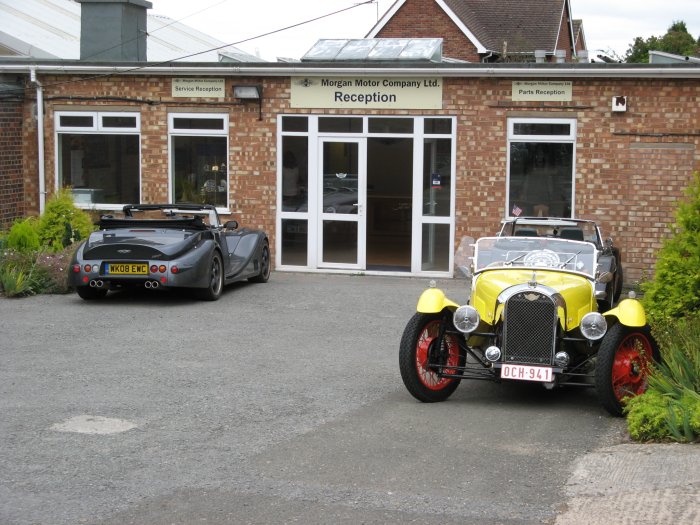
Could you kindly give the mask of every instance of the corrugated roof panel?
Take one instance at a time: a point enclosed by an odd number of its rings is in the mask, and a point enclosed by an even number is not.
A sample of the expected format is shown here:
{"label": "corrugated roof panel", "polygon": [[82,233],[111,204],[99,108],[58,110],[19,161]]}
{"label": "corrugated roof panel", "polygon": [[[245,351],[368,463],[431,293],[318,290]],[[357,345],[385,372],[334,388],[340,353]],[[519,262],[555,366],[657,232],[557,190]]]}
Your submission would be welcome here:
{"label": "corrugated roof panel", "polygon": [[428,61],[441,62],[442,39],[411,39],[406,38],[402,39],[321,39],[302,57],[302,61],[337,61],[370,60],[376,61],[397,60]]}

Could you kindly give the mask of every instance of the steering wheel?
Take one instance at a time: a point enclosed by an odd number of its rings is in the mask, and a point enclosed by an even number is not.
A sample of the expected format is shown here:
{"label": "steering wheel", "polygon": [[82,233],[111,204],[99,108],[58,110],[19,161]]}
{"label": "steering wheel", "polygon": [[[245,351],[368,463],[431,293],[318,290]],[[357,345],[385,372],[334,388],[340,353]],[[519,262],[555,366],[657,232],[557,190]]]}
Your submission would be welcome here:
{"label": "steering wheel", "polygon": [[561,261],[557,253],[548,249],[544,249],[542,250],[533,250],[524,257],[524,262],[526,265],[541,266],[554,267],[559,265]]}

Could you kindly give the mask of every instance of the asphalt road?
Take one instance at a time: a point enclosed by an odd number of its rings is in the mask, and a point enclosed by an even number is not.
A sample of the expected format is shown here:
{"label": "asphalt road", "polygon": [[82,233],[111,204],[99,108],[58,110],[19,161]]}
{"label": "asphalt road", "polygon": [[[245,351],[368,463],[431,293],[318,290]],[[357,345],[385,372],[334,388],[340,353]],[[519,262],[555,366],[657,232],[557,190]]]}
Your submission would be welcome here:
{"label": "asphalt road", "polygon": [[[623,420],[611,418],[599,407],[593,391],[576,389],[549,392],[536,385],[464,382],[446,403],[427,405],[415,401],[404,388],[398,372],[398,342],[427,279],[274,273],[268,284],[239,284],[228,288],[218,302],[210,303],[167,294],[111,295],[102,302],[84,302],[74,295],[0,299],[0,518],[2,525],[126,524],[325,523],[517,524],[552,523],[567,509],[567,483],[583,455],[624,441]],[[455,301],[466,300],[465,280],[438,281]]]}

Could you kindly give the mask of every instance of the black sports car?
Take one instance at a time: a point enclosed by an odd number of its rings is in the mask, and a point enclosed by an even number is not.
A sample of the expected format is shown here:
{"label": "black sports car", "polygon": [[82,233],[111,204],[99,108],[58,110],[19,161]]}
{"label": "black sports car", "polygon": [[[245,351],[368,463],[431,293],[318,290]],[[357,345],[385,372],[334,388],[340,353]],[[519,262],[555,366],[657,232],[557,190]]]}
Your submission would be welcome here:
{"label": "black sports car", "polygon": [[98,224],[99,228],[76,251],[70,269],[70,281],[80,297],[87,300],[104,298],[108,290],[138,286],[150,289],[192,288],[200,299],[213,301],[220,297],[224,285],[246,279],[255,282],[267,282],[271,268],[268,236],[263,231],[240,228],[235,220],[222,224],[214,206],[182,204],[155,204],[150,205],[126,205],[123,209],[123,216],[103,215]]}

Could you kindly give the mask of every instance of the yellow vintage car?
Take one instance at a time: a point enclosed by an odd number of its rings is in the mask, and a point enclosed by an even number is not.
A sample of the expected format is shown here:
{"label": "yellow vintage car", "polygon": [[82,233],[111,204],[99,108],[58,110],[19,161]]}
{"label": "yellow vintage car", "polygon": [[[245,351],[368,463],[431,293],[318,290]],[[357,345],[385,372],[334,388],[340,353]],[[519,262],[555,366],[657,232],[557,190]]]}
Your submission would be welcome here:
{"label": "yellow vintage car", "polygon": [[626,398],[645,392],[651,363],[659,357],[657,345],[650,333],[643,307],[631,294],[613,307],[600,309],[596,291],[615,278],[609,271],[600,271],[600,251],[596,243],[558,235],[562,229],[555,225],[545,231],[534,229],[526,234],[463,240],[458,253],[464,260],[461,266],[471,280],[471,293],[467,304],[460,304],[448,298],[442,290],[432,287],[424,291],[417,304],[417,311],[406,326],[400,344],[400,371],[405,386],[414,397],[423,402],[443,401],[453,393],[462,379],[539,382],[548,389],[569,385],[595,388],[601,404],[611,415],[621,415]]}

